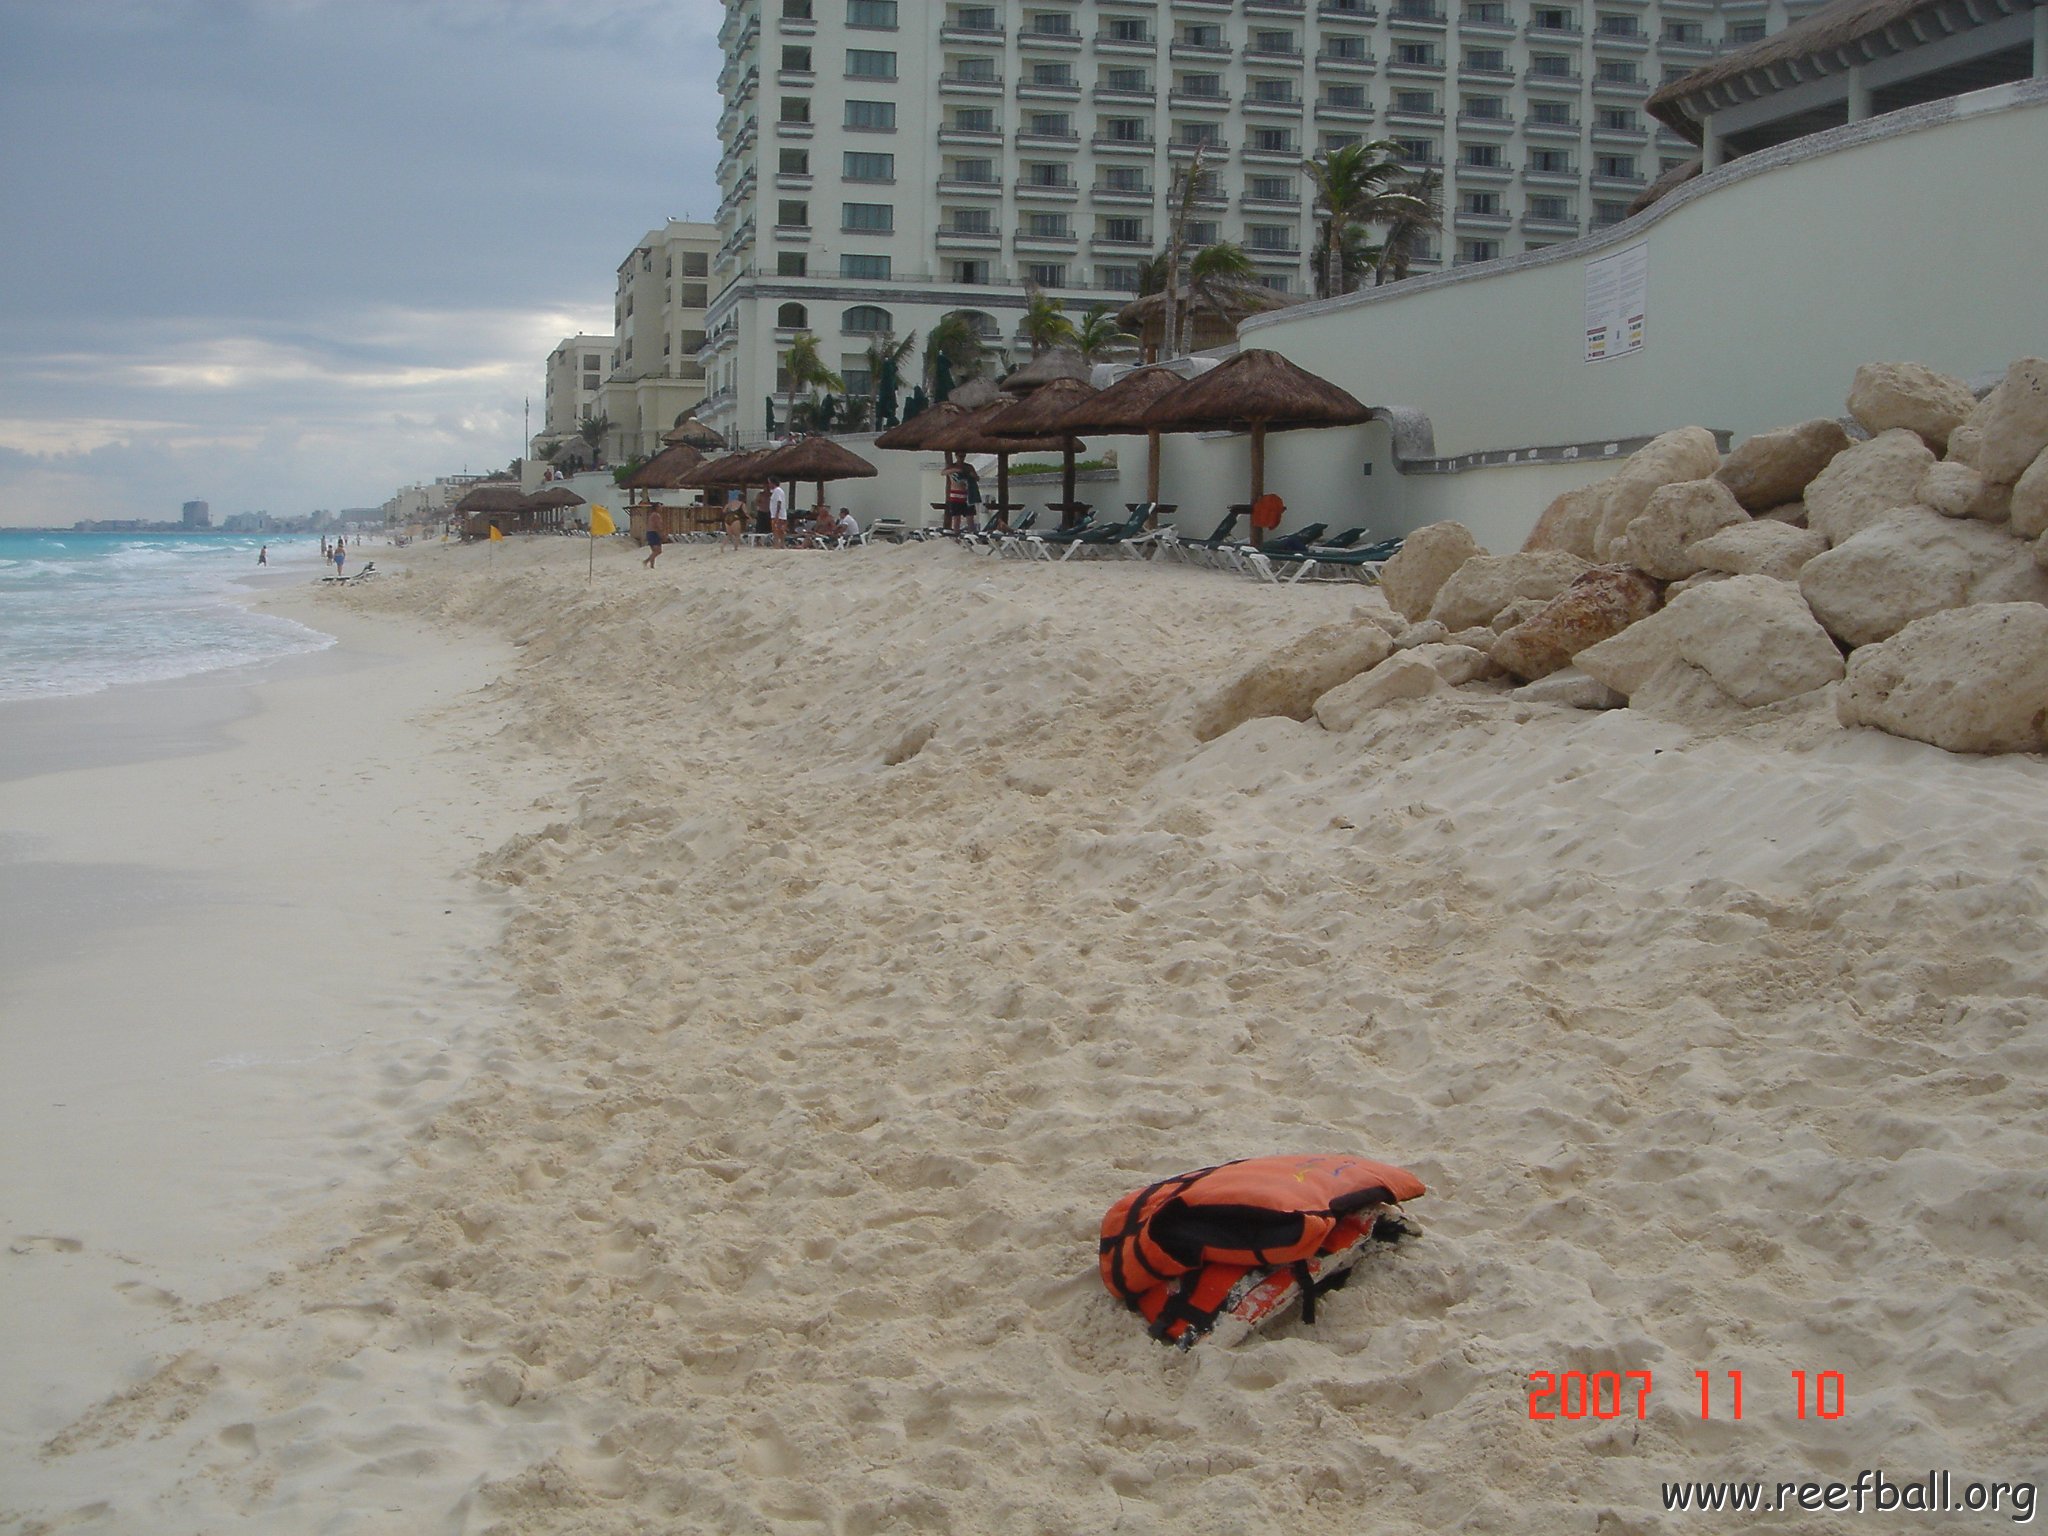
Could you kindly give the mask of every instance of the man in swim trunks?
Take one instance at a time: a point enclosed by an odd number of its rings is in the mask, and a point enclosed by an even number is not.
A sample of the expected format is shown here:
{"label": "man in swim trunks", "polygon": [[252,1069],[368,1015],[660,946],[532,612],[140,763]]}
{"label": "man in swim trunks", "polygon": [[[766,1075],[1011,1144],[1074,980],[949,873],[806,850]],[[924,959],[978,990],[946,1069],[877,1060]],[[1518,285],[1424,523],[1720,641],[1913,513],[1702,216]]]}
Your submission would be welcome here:
{"label": "man in swim trunks", "polygon": [[652,568],[659,555],[664,542],[660,512],[650,509],[647,519],[646,538],[648,553],[643,563],[646,568]]}

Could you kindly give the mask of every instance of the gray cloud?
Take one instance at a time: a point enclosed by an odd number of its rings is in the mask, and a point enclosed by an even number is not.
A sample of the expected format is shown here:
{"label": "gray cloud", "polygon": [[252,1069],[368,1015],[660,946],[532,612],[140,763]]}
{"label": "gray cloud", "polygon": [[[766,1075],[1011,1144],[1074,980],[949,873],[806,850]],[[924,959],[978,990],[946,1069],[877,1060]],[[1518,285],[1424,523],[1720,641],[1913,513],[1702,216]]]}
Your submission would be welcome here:
{"label": "gray cloud", "polygon": [[718,0],[228,0],[151,4],[130,0],[0,0],[9,45],[0,56],[0,196],[12,233],[0,246],[0,523],[68,522],[79,516],[170,516],[184,498],[282,512],[378,502],[401,482],[456,469],[498,467],[520,450],[522,398],[540,393],[540,361],[561,334],[608,327],[613,268],[639,235],[671,214],[707,217],[714,207]]}

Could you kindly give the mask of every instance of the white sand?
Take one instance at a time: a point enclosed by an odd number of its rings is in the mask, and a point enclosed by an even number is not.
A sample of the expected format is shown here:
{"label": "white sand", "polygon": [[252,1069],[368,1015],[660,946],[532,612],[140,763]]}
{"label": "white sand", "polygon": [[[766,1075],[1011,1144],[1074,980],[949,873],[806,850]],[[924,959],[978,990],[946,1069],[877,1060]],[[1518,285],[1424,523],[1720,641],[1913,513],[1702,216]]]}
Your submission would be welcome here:
{"label": "white sand", "polygon": [[[274,1284],[169,1314],[157,1374],[10,1454],[7,1507],[93,1529],[303,1531],[1683,1531],[1699,1521],[1659,1512],[1661,1478],[2040,1475],[2048,1427],[2048,1120],[2048,763],[1971,759],[1834,725],[1825,698],[1711,731],[1462,696],[1401,707],[1351,737],[1265,720],[1198,748],[1184,722],[1247,655],[1371,602],[1363,589],[1273,590],[1194,570],[988,564],[951,549],[666,554],[652,576],[609,545],[590,589],[574,542],[426,553],[415,579],[350,590],[330,606],[486,629],[523,647],[513,680],[439,712],[424,774],[529,775],[510,837],[478,866],[509,907],[495,957],[414,953],[419,1002],[485,1064],[406,1141],[397,1168],[298,1215],[299,1261]],[[1429,1183],[1421,1242],[1377,1255],[1314,1325],[1183,1358],[1150,1343],[1094,1278],[1094,1228],[1109,1201],[1149,1177],[1236,1155],[1350,1149],[1410,1165]],[[1527,1376],[1534,1369],[1656,1373],[1648,1421],[1530,1423]],[[1848,1415],[1796,1421],[1789,1371],[1847,1373]],[[1699,1421],[1694,1369],[1745,1373],[1745,1419]],[[420,823],[394,856],[459,863]],[[1844,1533],[1872,1522],[1809,1513],[1766,1527]],[[33,1198],[59,1207],[74,1192],[48,1167]],[[8,1276],[84,1255],[9,1254]]]}

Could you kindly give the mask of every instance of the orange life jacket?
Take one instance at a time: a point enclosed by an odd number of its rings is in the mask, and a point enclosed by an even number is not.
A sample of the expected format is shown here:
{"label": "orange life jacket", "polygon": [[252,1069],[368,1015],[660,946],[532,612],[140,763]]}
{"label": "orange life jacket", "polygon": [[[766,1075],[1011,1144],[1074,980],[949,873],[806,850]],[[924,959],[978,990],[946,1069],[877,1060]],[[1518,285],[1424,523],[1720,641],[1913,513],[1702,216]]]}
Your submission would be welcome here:
{"label": "orange life jacket", "polygon": [[1425,1194],[1424,1186],[1412,1173],[1392,1165],[1341,1155],[1252,1157],[1176,1176],[1127,1194],[1109,1209],[1101,1225],[1100,1272],[1108,1289],[1149,1321],[1154,1338],[1177,1342],[1190,1332],[1208,1333],[1235,1284],[1254,1268],[1293,1268],[1302,1293],[1303,1321],[1313,1323],[1318,1290],[1342,1284],[1343,1275],[1319,1288],[1306,1261],[1345,1248],[1365,1234],[1380,1208]]}

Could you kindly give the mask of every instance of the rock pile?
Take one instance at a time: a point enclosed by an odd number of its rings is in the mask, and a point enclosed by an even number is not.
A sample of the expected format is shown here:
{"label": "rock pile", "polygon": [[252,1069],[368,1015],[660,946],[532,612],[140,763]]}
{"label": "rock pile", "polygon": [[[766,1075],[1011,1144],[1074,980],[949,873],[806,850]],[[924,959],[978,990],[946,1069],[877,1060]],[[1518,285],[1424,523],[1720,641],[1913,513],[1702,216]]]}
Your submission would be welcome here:
{"label": "rock pile", "polygon": [[[1312,680],[1291,674],[1287,713],[1345,731],[1388,704],[1468,685],[1576,707],[1755,708],[1834,686],[1837,719],[1965,752],[2048,751],[2048,360],[2024,358],[1980,401],[1963,382],[1913,363],[1869,364],[1857,371],[1846,404],[1861,440],[1843,422],[1821,419],[1754,436],[1723,457],[1709,432],[1692,426],[1658,436],[1606,479],[1557,498],[1519,553],[1491,555],[1454,522],[1418,530],[1382,573],[1393,614],[1389,646],[1344,646],[1343,679],[1311,700],[1300,697]],[[1204,724],[1243,713],[1255,686],[1239,691]]]}

